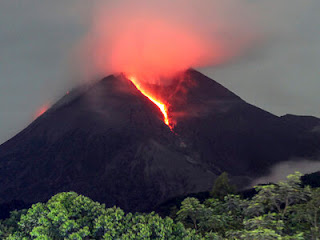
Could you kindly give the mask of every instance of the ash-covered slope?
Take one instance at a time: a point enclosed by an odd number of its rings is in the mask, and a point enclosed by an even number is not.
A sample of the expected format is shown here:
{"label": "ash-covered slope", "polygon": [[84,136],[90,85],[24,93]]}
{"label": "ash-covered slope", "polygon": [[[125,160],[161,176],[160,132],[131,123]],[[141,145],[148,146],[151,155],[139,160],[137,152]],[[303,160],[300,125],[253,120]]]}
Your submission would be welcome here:
{"label": "ash-covered slope", "polygon": [[247,103],[224,87],[194,70],[189,70],[172,79],[170,86],[157,88],[157,92],[170,104],[169,113],[176,124],[173,132],[164,124],[162,114],[156,106],[139,92],[131,82],[122,76],[110,76],[88,87],[74,91],[67,95],[23,131],[0,147],[0,203],[21,200],[30,203],[46,200],[55,193],[63,191],[75,191],[111,206],[116,205],[126,210],[138,211],[148,210],[172,197],[209,190],[216,176],[223,171],[228,171],[237,185],[244,186],[254,178],[267,173],[268,168],[275,163],[295,157],[316,157],[320,149],[320,133],[316,131],[318,124],[314,118],[311,122],[303,117],[303,123],[297,118],[277,117]]}

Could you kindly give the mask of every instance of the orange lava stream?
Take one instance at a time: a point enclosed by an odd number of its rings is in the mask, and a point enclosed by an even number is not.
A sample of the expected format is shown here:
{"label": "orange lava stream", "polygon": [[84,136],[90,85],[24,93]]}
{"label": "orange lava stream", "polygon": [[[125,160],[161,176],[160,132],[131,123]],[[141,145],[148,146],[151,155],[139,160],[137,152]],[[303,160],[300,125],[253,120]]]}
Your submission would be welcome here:
{"label": "orange lava stream", "polygon": [[168,109],[166,105],[160,101],[158,100],[153,96],[149,93],[146,92],[143,88],[138,82],[135,76],[129,76],[128,78],[136,87],[139,91],[151,101],[159,108],[162,113],[164,117],[164,122],[172,131],[172,128],[170,124],[170,121],[168,115]]}

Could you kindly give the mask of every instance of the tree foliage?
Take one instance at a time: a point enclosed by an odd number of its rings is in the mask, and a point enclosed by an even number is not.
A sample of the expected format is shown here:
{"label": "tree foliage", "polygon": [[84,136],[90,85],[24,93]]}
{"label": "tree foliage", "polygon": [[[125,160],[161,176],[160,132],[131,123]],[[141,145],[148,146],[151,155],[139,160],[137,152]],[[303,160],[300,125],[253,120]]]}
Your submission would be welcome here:
{"label": "tree foliage", "polygon": [[[86,197],[72,192],[59,193],[51,198],[48,202],[34,204],[30,209],[11,212],[11,217],[0,222],[0,239],[13,240],[27,240],[31,239],[54,240],[67,239],[71,240],[86,239],[119,239],[127,240],[131,239],[192,240],[270,240],[276,239],[287,240],[311,239],[316,240],[320,239],[320,189],[312,189],[302,186],[300,180],[301,174],[297,173],[288,176],[286,181],[282,181],[276,184],[272,184],[256,187],[257,193],[252,199],[243,199],[237,195],[224,193],[207,199],[202,202],[196,198],[190,197],[183,200],[174,218],[161,217],[155,213],[126,213],[118,207],[109,208]],[[224,175],[222,183],[226,179]]]}
{"label": "tree foliage", "polygon": [[[8,231],[6,228],[2,227],[7,234],[2,233],[3,238],[10,240],[25,239],[42,239],[51,240],[68,239],[72,240],[85,239],[122,239],[126,240],[133,239],[200,239],[195,230],[187,229],[180,223],[176,223],[171,219],[167,217],[163,219],[154,213],[146,214],[126,214],[120,209],[116,207],[111,208],[107,208],[102,204],[95,202],[88,198],[73,192],[67,192],[55,195],[46,203],[41,203],[35,204],[26,212],[21,214],[16,220],[14,230]],[[12,225],[7,221],[4,225]]]}
{"label": "tree foliage", "polygon": [[311,193],[310,187],[302,187],[300,177],[301,179],[302,173],[297,172],[288,176],[286,181],[280,181],[280,183],[254,187],[258,193],[255,195],[250,203],[248,214],[250,214],[250,209],[253,214],[260,214],[267,211],[274,211],[280,214],[281,219],[284,219],[288,209],[292,205],[307,201]]}
{"label": "tree foliage", "polygon": [[228,194],[232,194],[235,192],[235,188],[232,184],[231,186],[228,176],[229,175],[225,172],[223,172],[215,181],[211,193],[210,191],[210,195],[214,198],[217,198],[221,200],[223,200],[225,196],[227,196]]}

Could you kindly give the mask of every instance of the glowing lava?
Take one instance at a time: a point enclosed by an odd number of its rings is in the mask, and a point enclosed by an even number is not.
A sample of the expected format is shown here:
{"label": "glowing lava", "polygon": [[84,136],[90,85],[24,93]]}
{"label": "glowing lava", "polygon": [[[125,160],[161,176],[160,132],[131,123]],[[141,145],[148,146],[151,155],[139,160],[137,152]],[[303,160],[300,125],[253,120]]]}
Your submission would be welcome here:
{"label": "glowing lava", "polygon": [[39,109],[37,111],[34,116],[34,120],[35,119],[39,117],[45,113],[49,108],[49,106],[50,105],[46,104],[44,105]]}
{"label": "glowing lava", "polygon": [[139,91],[151,101],[159,108],[163,115],[164,119],[163,119],[165,124],[172,130],[172,125],[171,127],[170,121],[168,115],[168,107],[164,103],[159,100],[154,96],[143,89],[142,85],[137,81],[136,77],[132,76],[129,76],[128,78],[136,87]]}

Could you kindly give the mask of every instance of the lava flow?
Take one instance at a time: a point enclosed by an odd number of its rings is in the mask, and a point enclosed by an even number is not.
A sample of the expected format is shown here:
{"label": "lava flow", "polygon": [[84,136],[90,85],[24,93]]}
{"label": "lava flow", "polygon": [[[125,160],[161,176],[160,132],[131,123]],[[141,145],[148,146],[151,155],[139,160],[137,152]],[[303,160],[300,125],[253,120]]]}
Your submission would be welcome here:
{"label": "lava flow", "polygon": [[164,103],[159,100],[154,96],[146,91],[142,86],[137,80],[136,77],[132,76],[129,76],[128,78],[136,87],[139,91],[151,101],[159,108],[162,113],[164,118],[163,119],[164,123],[172,130],[172,126],[169,119],[168,114],[168,108],[165,103]]}

